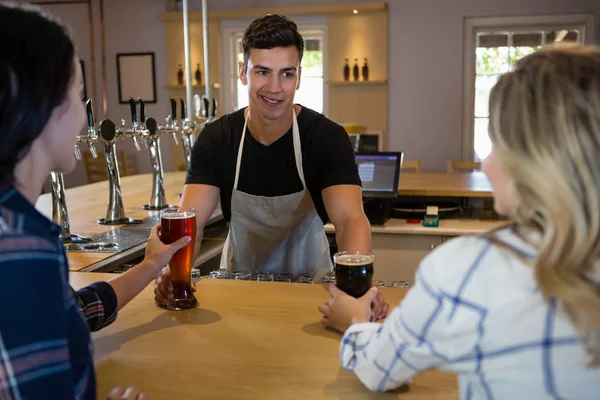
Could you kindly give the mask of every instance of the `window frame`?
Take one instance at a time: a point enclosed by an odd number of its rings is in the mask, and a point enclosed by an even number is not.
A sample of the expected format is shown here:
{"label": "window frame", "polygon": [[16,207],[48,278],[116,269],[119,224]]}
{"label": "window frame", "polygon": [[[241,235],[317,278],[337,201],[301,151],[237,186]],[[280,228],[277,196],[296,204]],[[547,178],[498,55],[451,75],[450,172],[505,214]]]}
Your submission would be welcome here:
{"label": "window frame", "polygon": [[[237,19],[233,20],[224,20],[220,22],[221,39],[221,47],[223,64],[221,67],[223,79],[223,105],[222,109],[225,114],[230,113],[234,111],[234,104],[237,100],[237,74],[236,41],[239,35],[243,33],[246,28],[252,21],[248,19]],[[328,92],[327,88],[328,76],[328,33],[327,16],[316,15],[314,16],[305,16],[289,17],[298,25],[298,30],[301,34],[305,31],[322,31],[323,72],[323,114],[327,116],[328,108]]]}
{"label": "window frame", "polygon": [[594,40],[594,14],[583,14],[552,15],[544,16],[502,17],[465,18],[464,26],[463,61],[463,107],[462,130],[462,159],[467,160],[475,160],[474,137],[475,107],[476,59],[476,49],[477,33],[482,32],[489,33],[499,31],[526,31],[537,30],[578,29],[581,35],[583,44],[591,44]]}

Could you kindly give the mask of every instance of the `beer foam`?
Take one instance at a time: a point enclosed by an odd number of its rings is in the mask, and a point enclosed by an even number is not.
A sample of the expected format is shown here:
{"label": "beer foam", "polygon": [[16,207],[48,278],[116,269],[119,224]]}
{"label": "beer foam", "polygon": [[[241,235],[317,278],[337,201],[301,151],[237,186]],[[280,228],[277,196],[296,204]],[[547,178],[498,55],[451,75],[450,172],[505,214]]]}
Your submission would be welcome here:
{"label": "beer foam", "polygon": [[185,219],[190,218],[195,216],[195,214],[191,212],[176,212],[172,213],[163,213],[160,218],[169,219]]}
{"label": "beer foam", "polygon": [[345,255],[336,256],[335,261],[336,264],[348,266],[369,264],[373,262],[373,257],[365,255],[357,254],[343,254]]}

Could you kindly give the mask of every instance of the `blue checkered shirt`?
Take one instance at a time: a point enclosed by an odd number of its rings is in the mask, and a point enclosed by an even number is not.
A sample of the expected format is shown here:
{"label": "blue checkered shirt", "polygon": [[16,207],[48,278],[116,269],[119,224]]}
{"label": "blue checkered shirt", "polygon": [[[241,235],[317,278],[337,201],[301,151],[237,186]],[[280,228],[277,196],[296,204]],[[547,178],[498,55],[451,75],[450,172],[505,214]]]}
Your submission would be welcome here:
{"label": "blue checkered shirt", "polygon": [[[510,252],[493,244],[485,237],[461,237],[445,243],[426,257],[417,271],[415,284],[382,324],[368,323],[352,325],[344,335],[340,347],[341,362],[344,368],[353,371],[368,388],[374,391],[385,391],[399,386],[420,372],[433,369],[458,373],[461,399],[533,399],[600,399],[600,368],[590,369],[586,367],[588,360],[582,342],[557,301],[546,301],[536,286],[531,267]],[[536,251],[506,228],[496,234],[499,239],[530,260]]]}
{"label": "blue checkered shirt", "polygon": [[60,228],[41,215],[14,187],[0,187],[0,276],[3,283],[0,297],[0,399],[9,400],[32,399],[96,399],[96,390],[90,331],[99,329],[111,323],[117,315],[117,298],[111,286],[103,281],[75,292],[69,285],[67,261],[63,245],[59,239]]}

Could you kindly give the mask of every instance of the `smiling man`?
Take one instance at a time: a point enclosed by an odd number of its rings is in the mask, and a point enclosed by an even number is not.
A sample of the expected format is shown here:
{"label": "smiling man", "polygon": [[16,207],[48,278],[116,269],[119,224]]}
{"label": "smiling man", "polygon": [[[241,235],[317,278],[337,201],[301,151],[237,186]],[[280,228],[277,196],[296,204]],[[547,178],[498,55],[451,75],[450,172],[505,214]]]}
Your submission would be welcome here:
{"label": "smiling man", "polygon": [[[195,208],[198,227],[195,254],[199,253],[204,225],[214,211],[220,198],[224,218],[229,222],[229,233],[221,261],[221,267],[233,271],[247,270],[291,274],[294,278],[311,275],[317,281],[333,267],[323,224],[330,220],[336,228],[336,239],[340,250],[371,252],[370,226],[362,207],[361,183],[349,137],[343,128],[319,113],[294,103],[294,96],[301,83],[301,63],[305,44],[295,23],[280,15],[267,15],[252,22],[245,31],[243,42],[244,61],[238,64],[241,82],[248,88],[249,106],[227,115],[205,126],[194,146],[181,205]],[[162,303],[169,294],[166,270],[155,287],[157,302]],[[388,310],[381,296],[374,308],[374,317],[381,317]]]}

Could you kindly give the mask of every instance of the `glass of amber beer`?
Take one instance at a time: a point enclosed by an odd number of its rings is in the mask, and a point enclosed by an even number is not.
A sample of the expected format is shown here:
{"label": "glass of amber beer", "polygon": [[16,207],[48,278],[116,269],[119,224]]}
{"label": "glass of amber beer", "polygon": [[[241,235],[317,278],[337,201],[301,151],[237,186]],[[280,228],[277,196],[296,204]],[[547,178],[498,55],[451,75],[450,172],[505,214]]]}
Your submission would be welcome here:
{"label": "glass of amber beer", "polygon": [[372,286],[374,254],[368,253],[363,253],[339,252],[334,255],[334,267],[336,286],[347,294],[356,298],[363,296]]}
{"label": "glass of amber beer", "polygon": [[184,247],[176,252],[169,263],[169,267],[173,288],[173,298],[167,303],[166,308],[173,310],[181,310],[191,308],[197,306],[197,301],[191,289],[191,274],[193,263],[193,257],[196,234],[196,219],[194,209],[177,207],[160,210],[161,228],[161,239],[163,243],[168,244],[172,243],[185,236],[190,236],[192,240]]}

